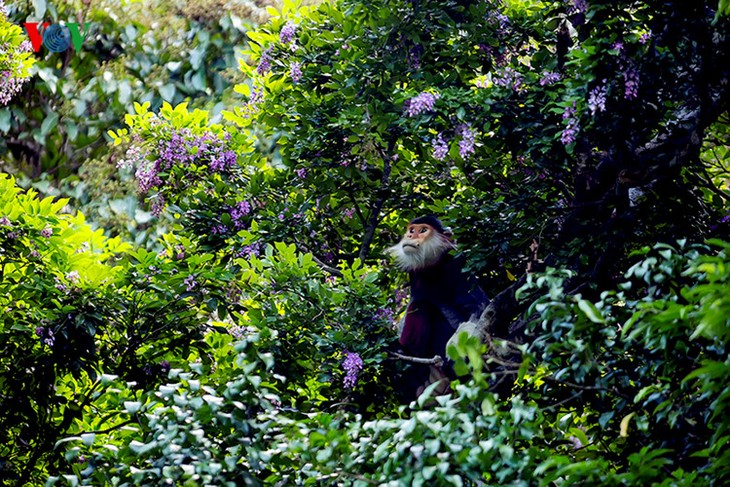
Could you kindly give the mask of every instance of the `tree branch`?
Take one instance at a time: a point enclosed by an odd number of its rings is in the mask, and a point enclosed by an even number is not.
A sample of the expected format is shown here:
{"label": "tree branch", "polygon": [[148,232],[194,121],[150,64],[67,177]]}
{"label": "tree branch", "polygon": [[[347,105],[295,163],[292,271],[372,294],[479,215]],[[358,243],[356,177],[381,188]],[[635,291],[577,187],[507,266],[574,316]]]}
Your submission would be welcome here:
{"label": "tree branch", "polygon": [[380,151],[384,166],[381,180],[381,184],[378,193],[378,198],[375,202],[371,211],[361,247],[359,253],[360,262],[364,262],[369,253],[370,246],[374,237],[377,226],[380,220],[380,212],[384,204],[388,197],[391,171],[391,154],[395,145],[395,141],[391,139],[388,146],[388,153],[384,154]]}
{"label": "tree branch", "polygon": [[396,352],[388,352],[390,356],[396,359],[418,364],[433,365],[439,367],[443,366],[443,358],[439,356],[435,356],[431,359],[404,355]]}

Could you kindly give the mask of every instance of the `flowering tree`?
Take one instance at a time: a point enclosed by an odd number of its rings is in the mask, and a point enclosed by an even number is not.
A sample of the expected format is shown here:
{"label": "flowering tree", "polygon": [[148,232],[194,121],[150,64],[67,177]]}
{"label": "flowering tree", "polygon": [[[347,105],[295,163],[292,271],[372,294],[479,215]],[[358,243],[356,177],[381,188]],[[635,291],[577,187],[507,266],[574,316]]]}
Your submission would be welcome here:
{"label": "flowering tree", "polygon": [[20,27],[10,23],[7,18],[7,8],[4,2],[0,1],[0,106],[7,105],[12,97],[19,93],[23,84],[28,81],[30,68],[33,62],[30,56],[32,48],[29,41],[25,38]]}
{"label": "flowering tree", "polygon": [[273,158],[289,168],[275,184],[293,184],[298,191],[277,195],[278,216],[296,218],[306,247],[328,261],[364,259],[394,240],[394,222],[428,210],[448,218],[461,242],[472,248],[473,263],[485,271],[492,290],[500,289],[524,269],[532,241],[539,242],[539,258],[548,255],[575,268],[585,280],[609,280],[625,251],[665,238],[687,236],[697,240],[726,229],[723,210],[707,201],[709,192],[726,201],[726,193],[705,176],[706,165],[701,162],[704,136],[727,109],[727,70],[728,41],[725,18],[714,19],[713,2],[684,5],[647,2],[411,2],[346,2],[296,14],[290,9],[254,35],[253,57],[249,104],[233,110],[228,118],[260,135],[257,148],[268,150],[274,137]]}

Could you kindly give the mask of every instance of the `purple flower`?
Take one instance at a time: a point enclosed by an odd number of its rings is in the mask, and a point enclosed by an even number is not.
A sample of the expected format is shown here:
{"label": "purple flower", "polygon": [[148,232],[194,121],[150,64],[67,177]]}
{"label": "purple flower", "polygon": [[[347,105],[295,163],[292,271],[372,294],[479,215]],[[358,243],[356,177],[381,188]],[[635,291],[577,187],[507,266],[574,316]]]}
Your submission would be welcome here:
{"label": "purple flower", "polygon": [[292,62],[290,68],[290,72],[291,78],[293,83],[297,83],[302,79],[301,63],[297,62]]}
{"label": "purple flower", "polygon": [[248,102],[246,104],[243,108],[247,114],[253,114],[257,112],[260,104],[263,100],[264,96],[264,91],[262,87],[258,86],[254,86],[251,91]]}
{"label": "purple flower", "polygon": [[456,129],[456,133],[462,138],[459,141],[459,154],[463,159],[467,159],[470,155],[474,153],[474,148],[476,133],[468,124],[461,124]]}
{"label": "purple flower", "polygon": [[287,22],[282,28],[280,32],[280,42],[284,44],[289,44],[293,40],[296,30],[296,25],[291,22]]}
{"label": "purple flower", "polygon": [[212,235],[224,235],[228,233],[228,230],[225,225],[219,224],[217,224],[212,226],[210,230]]}
{"label": "purple flower", "polygon": [[261,242],[257,241],[249,245],[242,247],[239,251],[235,253],[235,257],[239,258],[243,258],[260,255],[261,250]]}
{"label": "purple flower", "polygon": [[48,238],[52,236],[53,232],[52,228],[50,227],[45,227],[40,233],[42,237]]}
{"label": "purple flower", "polygon": [[165,206],[166,201],[162,194],[158,194],[155,198],[153,202],[151,207],[151,211],[152,215],[157,217],[160,216]]}
{"label": "purple flower", "polygon": [[542,73],[542,77],[539,82],[540,86],[551,85],[559,81],[562,77],[560,73],[550,72],[545,71]]}
{"label": "purple flower", "polygon": [[143,152],[141,147],[137,144],[133,144],[128,149],[125,154],[125,158],[118,161],[116,166],[121,169],[130,169],[138,166],[145,160],[147,156],[147,152]]}
{"label": "purple flower", "polygon": [[184,279],[184,283],[186,286],[186,291],[192,291],[197,285],[198,284],[195,279],[194,275],[189,275],[188,277]]}
{"label": "purple flower", "polygon": [[646,33],[645,33],[640,36],[639,41],[642,44],[646,44],[652,37],[652,32],[650,31]]}
{"label": "purple flower", "polygon": [[251,210],[251,206],[249,202],[244,200],[239,202],[234,206],[230,208],[230,215],[236,229],[239,230],[245,227],[244,217],[248,215]]}
{"label": "purple flower", "polygon": [[588,9],[588,5],[586,0],[572,0],[573,5],[569,8],[569,13],[579,12],[583,13],[584,12]]}
{"label": "purple flower", "polygon": [[359,375],[363,368],[363,363],[361,357],[356,353],[345,352],[346,356],[342,364],[343,369],[346,374],[343,381],[345,388],[352,390],[357,382]]}
{"label": "purple flower", "polygon": [[55,342],[54,334],[52,330],[39,325],[35,330],[35,334],[39,337],[42,343],[48,346],[52,347]]}
{"label": "purple flower", "polygon": [[424,49],[421,45],[416,45],[410,49],[407,54],[407,59],[410,69],[415,70],[419,70],[421,67],[421,56],[423,55]]}
{"label": "purple flower", "polygon": [[195,157],[190,150],[191,146],[197,146],[203,150],[207,149],[206,140],[202,139],[194,140],[190,144],[185,135],[189,136],[189,132],[173,132],[169,140],[159,140],[157,148],[159,154],[158,159],[158,171],[164,171],[175,165],[181,165],[186,166],[193,162]]}
{"label": "purple flower", "polygon": [[523,80],[522,75],[509,66],[507,67],[498,69],[495,73],[493,79],[493,84],[507,87],[517,91],[522,87]]}
{"label": "purple flower", "polygon": [[638,71],[634,68],[629,68],[623,73],[625,86],[625,91],[624,93],[625,99],[629,100],[637,98],[638,95],[639,77]]}
{"label": "purple flower", "polygon": [[355,212],[355,208],[351,208],[343,210],[343,214],[346,218],[351,219],[353,216]]}
{"label": "purple flower", "polygon": [[74,270],[66,274],[65,278],[73,284],[77,284],[79,281],[80,277],[78,271]]}
{"label": "purple flower", "polygon": [[19,93],[23,85],[27,80],[28,78],[16,78],[11,71],[2,71],[0,74],[0,105],[5,105],[9,103],[12,97]]}
{"label": "purple flower", "polygon": [[405,102],[404,107],[407,116],[412,117],[433,110],[435,103],[440,97],[439,93],[423,92]]}
{"label": "purple flower", "polygon": [[256,332],[255,328],[251,327],[247,327],[234,324],[229,326],[228,330],[230,335],[231,335],[238,340],[242,340],[246,337]]}
{"label": "purple flower", "polygon": [[1,217],[0,218],[0,226],[11,226],[11,223],[9,219],[5,216]]}
{"label": "purple flower", "polygon": [[394,322],[394,313],[391,309],[383,308],[379,308],[375,313],[374,318],[384,320],[390,322]]}
{"label": "purple flower", "polygon": [[271,48],[269,48],[263,51],[259,60],[259,63],[256,70],[258,74],[263,76],[271,70]]}
{"label": "purple flower", "polygon": [[212,159],[210,162],[209,167],[212,172],[222,172],[228,169],[235,167],[236,163],[236,154],[232,151],[228,150],[220,152],[221,148],[215,150],[212,154]]}
{"label": "purple flower", "polygon": [[493,26],[497,26],[496,33],[498,35],[503,35],[507,33],[509,28],[511,24],[510,20],[507,16],[495,9],[496,10],[490,10],[486,18],[488,24]]}
{"label": "purple flower", "polygon": [[574,142],[578,131],[578,121],[575,115],[576,113],[575,104],[572,106],[568,106],[563,113],[562,118],[567,121],[567,127],[563,131],[561,135],[561,142],[566,146]]}
{"label": "purple flower", "polygon": [[600,86],[595,87],[589,94],[588,102],[588,106],[593,116],[598,111],[602,112],[605,111],[606,95],[607,88],[604,79],[604,84]]}
{"label": "purple flower", "polygon": [[162,179],[158,176],[156,166],[149,161],[145,161],[145,163],[139,167],[135,173],[135,178],[137,179],[138,183],[139,192],[143,194],[148,193],[151,189],[163,185]]}
{"label": "purple flower", "polygon": [[438,133],[436,137],[432,141],[433,153],[433,157],[439,161],[443,161],[446,157],[448,155],[449,147],[448,143],[444,139],[442,134]]}
{"label": "purple flower", "polygon": [[303,168],[300,168],[295,170],[296,173],[299,178],[303,179],[305,178],[307,174],[307,170]]}
{"label": "purple flower", "polygon": [[617,41],[613,44],[612,49],[616,50],[620,52],[622,51],[624,47],[622,42],[621,41]]}

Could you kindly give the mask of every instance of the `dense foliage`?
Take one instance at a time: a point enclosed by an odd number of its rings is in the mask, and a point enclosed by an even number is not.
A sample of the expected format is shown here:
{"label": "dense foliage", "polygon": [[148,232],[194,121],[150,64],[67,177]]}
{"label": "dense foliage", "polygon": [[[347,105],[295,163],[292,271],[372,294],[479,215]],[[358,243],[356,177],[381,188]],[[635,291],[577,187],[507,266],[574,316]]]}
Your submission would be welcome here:
{"label": "dense foliage", "polygon": [[[43,54],[29,101],[6,110],[8,142],[14,164],[29,164],[35,176],[44,171],[74,172],[83,160],[114,160],[114,180],[131,186],[147,200],[150,231],[131,243],[107,236],[61,200],[20,189],[13,178],[0,174],[0,478],[8,485],[698,485],[724,485],[730,478],[728,399],[730,395],[730,264],[728,192],[728,23],[723,2],[581,1],[341,0],[303,8],[287,3],[254,33],[234,98],[220,78],[244,29],[222,2],[185,2],[159,31],[136,2],[118,4],[131,12],[124,26],[112,9],[98,11],[94,47],[81,53]],[[402,276],[382,258],[408,217],[434,212],[452,227],[473,271],[494,300],[497,321],[486,344],[463,335],[451,351],[460,378],[449,395],[404,402],[397,379],[408,364],[387,354],[405,298]],[[46,7],[54,22],[79,6],[71,2]],[[37,159],[24,159],[11,145],[32,143]],[[107,193],[98,176],[77,192]],[[0,23],[0,35],[18,30]]]}

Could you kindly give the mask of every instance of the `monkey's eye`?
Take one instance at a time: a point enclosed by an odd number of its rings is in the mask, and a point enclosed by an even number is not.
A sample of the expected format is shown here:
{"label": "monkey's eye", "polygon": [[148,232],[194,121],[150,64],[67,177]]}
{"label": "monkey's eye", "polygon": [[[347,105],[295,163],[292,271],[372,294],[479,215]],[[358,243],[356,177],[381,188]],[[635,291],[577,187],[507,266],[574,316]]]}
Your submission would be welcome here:
{"label": "monkey's eye", "polygon": [[426,227],[422,227],[424,228],[421,228],[420,233],[424,233],[427,232],[427,228]]}
{"label": "monkey's eye", "polygon": [[414,233],[415,230],[414,227],[410,227],[412,228],[409,228],[408,233],[412,233],[410,234]]}

